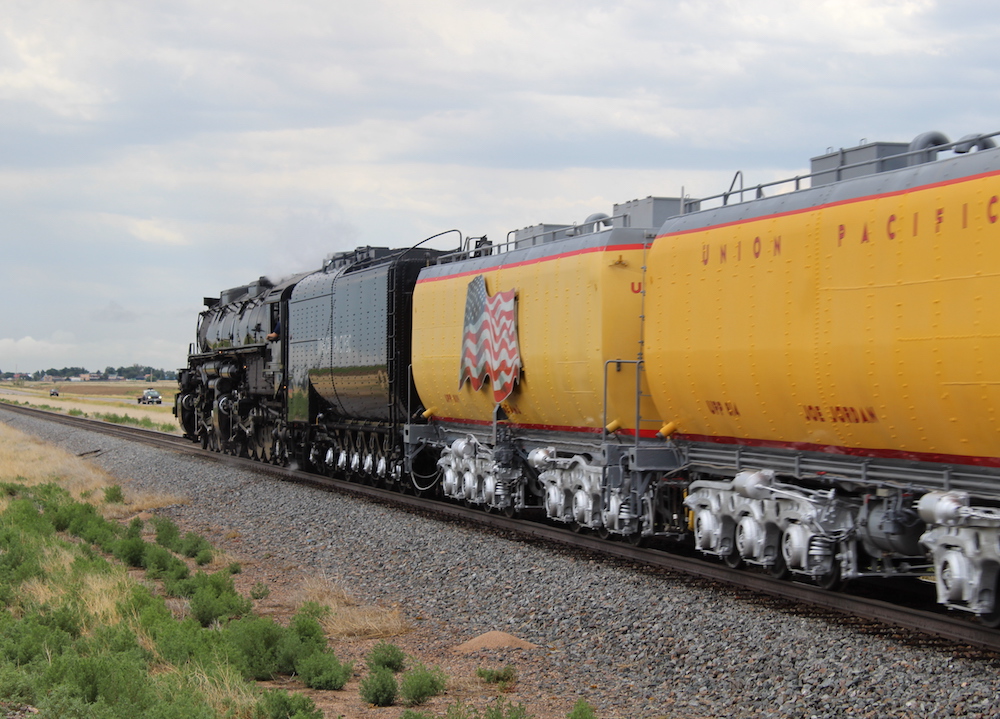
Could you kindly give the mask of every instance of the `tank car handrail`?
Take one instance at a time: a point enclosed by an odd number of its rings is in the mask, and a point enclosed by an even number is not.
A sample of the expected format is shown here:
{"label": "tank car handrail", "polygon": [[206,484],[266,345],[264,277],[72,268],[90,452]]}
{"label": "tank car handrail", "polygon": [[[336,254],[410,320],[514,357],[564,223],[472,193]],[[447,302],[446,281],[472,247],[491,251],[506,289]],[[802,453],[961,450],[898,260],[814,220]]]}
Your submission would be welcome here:
{"label": "tank car handrail", "polygon": [[[954,142],[938,143],[944,136],[939,133],[924,133],[910,143],[910,147],[914,147],[914,143],[923,138],[931,144],[909,149],[905,152],[838,166],[788,178],[759,184],[755,188],[755,199],[760,199],[765,196],[764,189],[794,183],[793,191],[800,191],[802,180],[810,180],[818,176],[835,173],[837,181],[841,180],[843,171],[874,166],[877,173],[887,162],[905,159],[907,167],[934,161],[936,154],[943,151],[952,150],[957,154],[965,154],[974,148],[980,151],[996,148],[993,138],[1000,136],[1000,131],[991,133],[967,135]],[[716,200],[721,201],[719,206],[726,206],[730,197],[735,194],[732,187],[726,192],[691,200],[682,197],[680,214],[688,214],[688,206],[699,203],[699,209],[715,209],[702,204]],[[738,204],[745,202],[742,198],[743,189],[741,184],[740,197]],[[736,174],[742,179],[740,170]]]}
{"label": "tank car handrail", "polygon": [[[521,230],[517,229],[509,231],[504,242],[476,248],[464,248],[453,252],[440,255],[433,261],[437,264],[442,264],[479,257],[501,254],[524,248],[518,246],[518,242],[531,241],[551,235],[553,241],[606,231],[614,229],[613,220],[628,218],[631,213],[623,212],[595,220],[591,218],[582,222],[566,225],[559,228],[540,232],[524,238],[511,240],[510,236]],[[580,232],[581,228],[596,227],[601,224],[606,229],[596,229]],[[564,237],[560,238],[555,237],[560,233],[564,233]],[[606,226],[608,222],[612,223],[611,227]],[[465,238],[467,240],[480,238]]]}
{"label": "tank car handrail", "polygon": [[641,425],[642,421],[641,414],[641,374],[644,369],[644,360],[640,358],[632,360],[620,359],[609,359],[605,361],[603,375],[602,439],[602,441],[606,440],[608,435],[616,432],[618,428],[608,429],[613,426],[608,420],[608,369],[611,364],[619,366],[624,364],[635,365],[635,419],[634,444],[638,447],[641,434]]}

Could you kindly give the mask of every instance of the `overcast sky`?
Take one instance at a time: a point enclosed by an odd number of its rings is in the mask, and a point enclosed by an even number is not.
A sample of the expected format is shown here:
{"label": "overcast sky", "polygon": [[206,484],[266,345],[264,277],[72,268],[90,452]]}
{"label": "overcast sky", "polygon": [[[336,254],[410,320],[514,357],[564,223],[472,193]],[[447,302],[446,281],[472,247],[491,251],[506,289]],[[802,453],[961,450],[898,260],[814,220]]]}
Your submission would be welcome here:
{"label": "overcast sky", "polygon": [[169,369],[183,366],[203,298],[254,279],[316,268],[327,254],[361,245],[406,246],[448,228],[501,240],[509,230],[541,222],[576,222],[637,196],[716,195],[742,169],[748,185],[807,171],[809,157],[866,140],[904,141],[931,129],[951,137],[1000,130],[999,37],[996,5],[982,0],[647,1],[525,0],[239,0],[0,0],[0,274],[5,310],[0,321],[0,371],[146,364]]}

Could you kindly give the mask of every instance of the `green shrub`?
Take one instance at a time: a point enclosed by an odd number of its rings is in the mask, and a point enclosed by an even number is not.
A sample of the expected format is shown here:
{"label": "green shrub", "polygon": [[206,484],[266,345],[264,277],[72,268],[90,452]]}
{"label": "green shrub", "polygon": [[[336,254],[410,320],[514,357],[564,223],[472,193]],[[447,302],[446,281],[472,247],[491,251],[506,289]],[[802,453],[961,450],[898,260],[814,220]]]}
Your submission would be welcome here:
{"label": "green shrub", "polygon": [[2,525],[16,527],[19,531],[40,537],[52,536],[56,531],[53,523],[50,518],[41,512],[34,498],[28,497],[19,497],[11,502],[3,513]]}
{"label": "green shrub", "polygon": [[48,692],[61,685],[67,687],[69,696],[80,698],[88,704],[102,703],[123,708],[128,707],[138,714],[154,703],[155,699],[153,692],[146,662],[138,652],[109,653],[105,652],[92,655],[84,655],[71,651],[55,657],[45,670],[39,688]]}
{"label": "green shrub", "polygon": [[315,617],[300,610],[292,619],[289,626],[290,630],[301,639],[304,644],[309,648],[310,652],[315,651],[320,651],[326,648],[327,642],[325,634],[321,624]]}
{"label": "green shrub", "polygon": [[81,416],[86,416],[85,412],[81,410],[74,408],[68,410],[68,415],[76,417]]}
{"label": "green shrub", "polygon": [[233,592],[225,592],[219,593],[209,586],[198,589],[190,599],[190,606],[193,616],[205,627],[209,626],[216,621],[249,614],[252,609],[252,601]]}
{"label": "green shrub", "polygon": [[15,591],[21,583],[31,578],[41,576],[43,572],[36,549],[28,544],[28,539],[25,534],[15,529],[7,527],[0,527],[0,597],[4,602],[9,604],[14,598]]}
{"label": "green shrub", "polygon": [[142,567],[144,562],[144,558],[146,551],[146,542],[140,538],[126,538],[115,540],[112,544],[112,553],[121,561],[132,567]]}
{"label": "green shrub", "polygon": [[205,631],[195,619],[190,618],[182,622],[176,622],[167,612],[167,617],[154,617],[151,612],[143,615],[142,623],[156,643],[156,648],[163,660],[176,666],[181,666],[189,662],[199,662],[208,666],[216,662],[213,652],[218,633]]}
{"label": "green shrub", "polygon": [[49,505],[46,509],[46,513],[56,530],[60,532],[64,531],[68,531],[70,526],[77,518],[87,514],[94,515],[96,514],[94,510],[90,505],[74,502],[69,502],[56,505]]}
{"label": "green shrub", "polygon": [[381,641],[372,648],[366,660],[367,665],[370,670],[374,670],[378,668],[386,668],[394,672],[399,672],[405,667],[405,656],[401,649],[392,644]]}
{"label": "green shrub", "polygon": [[20,622],[12,621],[6,624],[0,634],[0,657],[19,666],[26,665],[38,659],[44,659],[48,654],[59,655],[68,648],[79,634],[79,628],[72,632],[56,624],[45,624],[36,613],[25,617]]}
{"label": "green shrub", "polygon": [[44,627],[63,632],[75,639],[79,638],[84,630],[86,622],[84,611],[76,602],[60,606],[52,606],[46,605],[41,608],[37,617],[38,623]]}
{"label": "green shrub", "polygon": [[[64,528],[71,534],[99,547],[102,551],[111,552],[114,542],[122,532],[120,526],[110,522],[99,516],[93,506],[79,503],[67,505],[65,519],[69,520]],[[57,529],[64,519],[52,522]]]}
{"label": "green shrub", "polygon": [[332,652],[314,652],[300,659],[295,665],[296,671],[300,678],[307,687],[320,690],[341,690],[353,674],[353,662],[342,663]]}
{"label": "green shrub", "polygon": [[235,586],[230,575],[225,572],[218,572],[211,574],[199,571],[195,575],[167,583],[167,592],[175,596],[192,597],[199,589],[207,587],[217,594],[236,593]]}
{"label": "green shrub", "polygon": [[135,517],[130,522],[125,531],[124,536],[127,538],[141,538],[144,527],[144,522],[139,518]]}
{"label": "green shrub", "polygon": [[179,553],[190,558],[194,558],[203,551],[207,550],[211,551],[211,545],[205,538],[193,532],[187,532],[180,541],[178,546],[174,549]]}
{"label": "green shrub", "polygon": [[104,502],[108,504],[120,504],[124,503],[124,496],[122,488],[118,485],[112,485],[104,488]]}
{"label": "green shrub", "polygon": [[168,571],[165,586],[167,593],[176,596],[189,597],[192,612],[203,626],[209,626],[213,621],[249,614],[252,608],[252,601],[248,598],[243,597],[236,592],[231,576],[225,572],[210,574],[198,572],[192,577],[173,576],[176,569],[172,566]]}
{"label": "green shrub", "polygon": [[312,699],[301,694],[292,694],[279,690],[268,690],[264,695],[260,703],[263,719],[323,719],[323,712],[316,708]]}
{"label": "green shrub", "polygon": [[411,709],[407,709],[401,714],[399,719],[434,719],[434,717],[431,713]]}
{"label": "green shrub", "polygon": [[315,601],[306,601],[300,607],[297,613],[306,616],[311,617],[317,620],[320,620],[327,616],[332,612],[329,606],[321,604]]}
{"label": "green shrub", "polygon": [[246,617],[227,623],[224,632],[224,640],[230,649],[228,659],[247,679],[264,680],[272,678],[279,670],[278,652],[280,643],[288,631],[269,618],[257,617]]}
{"label": "green shrub", "polygon": [[157,517],[151,520],[155,528],[156,534],[156,543],[170,550],[177,551],[176,547],[179,547],[180,541],[180,531],[176,524],[169,519]]}
{"label": "green shrub", "polygon": [[194,558],[197,565],[202,566],[209,564],[213,558],[213,551],[210,549],[203,549],[197,553]]}
{"label": "green shrub", "polygon": [[517,674],[515,667],[512,665],[507,665],[501,669],[478,668],[476,671],[477,676],[486,682],[492,684],[496,684],[505,689],[510,687],[516,682]]}
{"label": "green shrub", "polygon": [[165,576],[174,563],[179,563],[186,567],[184,564],[165,548],[156,544],[146,544],[144,554],[142,560],[142,566],[147,572],[149,578],[156,579]]}
{"label": "green shrub", "polygon": [[429,669],[418,663],[414,668],[407,672],[400,681],[399,692],[404,704],[411,706],[422,704],[430,698],[443,692],[446,685],[446,676],[440,668]]}
{"label": "green shrub", "polygon": [[583,699],[579,699],[576,703],[571,711],[567,715],[567,719],[597,719],[593,706]]}
{"label": "green shrub", "polygon": [[371,670],[367,676],[361,681],[359,689],[361,698],[365,701],[376,706],[390,706],[395,702],[398,691],[398,686],[396,678],[392,670],[384,666],[380,666]]}
{"label": "green shrub", "polygon": [[12,664],[5,663],[0,665],[0,694],[6,701],[36,704],[35,692],[32,679],[27,672],[20,670]]}
{"label": "green shrub", "polygon": [[261,600],[267,598],[270,593],[269,587],[263,582],[256,582],[250,591],[250,597],[255,600]]}

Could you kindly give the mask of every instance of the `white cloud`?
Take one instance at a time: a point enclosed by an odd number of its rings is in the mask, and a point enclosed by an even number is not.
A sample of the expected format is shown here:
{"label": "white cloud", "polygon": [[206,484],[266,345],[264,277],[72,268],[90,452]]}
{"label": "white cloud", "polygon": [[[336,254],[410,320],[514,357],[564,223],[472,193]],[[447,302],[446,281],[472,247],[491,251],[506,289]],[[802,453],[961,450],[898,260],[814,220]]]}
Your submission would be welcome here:
{"label": "white cloud", "polygon": [[19,313],[5,321],[0,346],[0,369],[15,355],[36,358],[39,364],[181,364],[203,298],[256,277],[315,268],[325,254],[360,244],[407,245],[451,227],[501,240],[508,230],[540,222],[578,221],[617,202],[649,195],[710,194],[723,191],[738,168],[751,184],[801,172],[811,155],[861,138],[907,140],[922,130],[940,129],[954,136],[993,129],[1000,99],[989,91],[995,77],[992,7],[972,0],[820,0],[812,3],[769,0],[513,0],[500,4],[478,0],[374,0],[366,3],[252,0],[220,4],[191,0],[109,3],[50,2],[7,4],[0,42],[0,236],[4,249],[0,280],[18,300]]}

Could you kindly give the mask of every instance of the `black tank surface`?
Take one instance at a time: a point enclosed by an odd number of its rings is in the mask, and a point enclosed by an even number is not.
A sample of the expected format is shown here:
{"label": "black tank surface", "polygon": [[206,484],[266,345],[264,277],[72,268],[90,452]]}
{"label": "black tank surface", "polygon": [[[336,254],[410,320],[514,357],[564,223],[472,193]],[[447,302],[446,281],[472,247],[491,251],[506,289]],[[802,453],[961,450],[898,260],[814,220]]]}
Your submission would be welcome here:
{"label": "black tank surface", "polygon": [[395,421],[406,395],[406,369],[409,363],[409,334],[395,324],[408,321],[410,297],[417,273],[426,261],[423,250],[407,254],[380,248],[363,248],[333,257],[324,269],[301,280],[289,298],[289,357],[288,408],[290,421],[314,421],[317,413],[332,413],[344,419]]}

